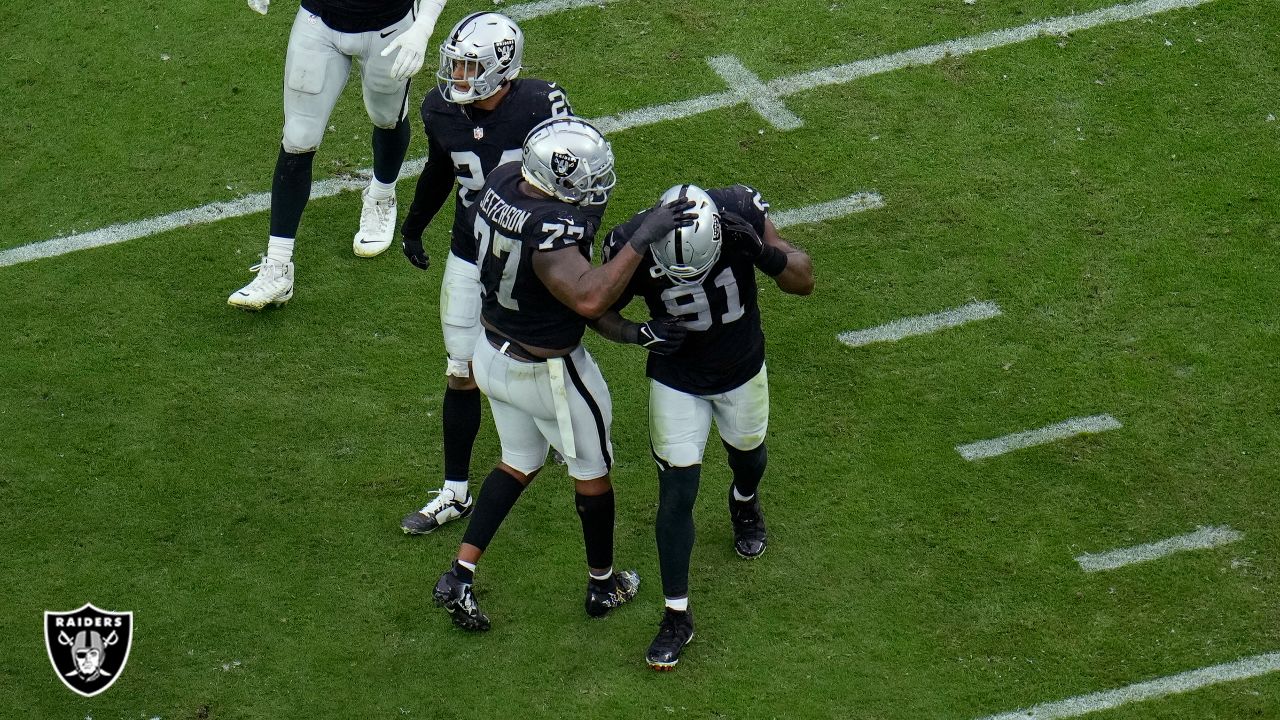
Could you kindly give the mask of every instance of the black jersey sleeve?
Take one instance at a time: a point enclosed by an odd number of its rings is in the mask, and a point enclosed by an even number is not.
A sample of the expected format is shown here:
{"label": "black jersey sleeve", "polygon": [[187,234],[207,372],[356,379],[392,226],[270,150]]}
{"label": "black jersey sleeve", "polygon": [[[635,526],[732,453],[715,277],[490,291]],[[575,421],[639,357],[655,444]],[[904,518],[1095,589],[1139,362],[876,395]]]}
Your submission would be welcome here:
{"label": "black jersey sleeve", "polygon": [[539,252],[555,251],[570,247],[585,248],[585,253],[589,258],[591,245],[595,235],[596,227],[589,217],[583,213],[563,212],[547,213],[536,219],[526,240],[530,244]]}
{"label": "black jersey sleeve", "polygon": [[746,185],[740,184],[729,187],[713,189],[708,192],[721,210],[735,213],[751,224],[763,238],[765,226],[765,221],[768,217],[769,205],[763,198],[758,190]]}
{"label": "black jersey sleeve", "polygon": [[453,166],[448,154],[434,139],[429,136],[429,153],[425,167],[417,182],[413,201],[401,229],[403,236],[413,240],[420,240],[427,226],[447,200],[454,187],[455,181]]}

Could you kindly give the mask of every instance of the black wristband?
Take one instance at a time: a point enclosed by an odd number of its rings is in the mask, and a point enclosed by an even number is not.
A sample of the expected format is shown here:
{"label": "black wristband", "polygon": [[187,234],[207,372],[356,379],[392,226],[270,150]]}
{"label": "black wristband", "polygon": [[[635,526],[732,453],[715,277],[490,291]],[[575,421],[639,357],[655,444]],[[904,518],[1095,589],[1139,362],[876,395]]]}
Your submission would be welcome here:
{"label": "black wristband", "polygon": [[778,248],[772,245],[766,245],[755,261],[755,265],[763,272],[772,277],[776,277],[786,270],[788,262],[787,254]]}

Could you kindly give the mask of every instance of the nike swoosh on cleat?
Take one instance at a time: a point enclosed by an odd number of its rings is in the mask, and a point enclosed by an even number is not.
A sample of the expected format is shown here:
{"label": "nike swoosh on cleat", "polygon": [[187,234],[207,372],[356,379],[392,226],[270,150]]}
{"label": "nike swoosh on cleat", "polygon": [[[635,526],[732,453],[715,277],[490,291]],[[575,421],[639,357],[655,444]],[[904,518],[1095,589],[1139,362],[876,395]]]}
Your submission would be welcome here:
{"label": "nike swoosh on cleat", "polygon": [[245,297],[249,297],[248,293],[242,291],[238,291],[237,294]]}

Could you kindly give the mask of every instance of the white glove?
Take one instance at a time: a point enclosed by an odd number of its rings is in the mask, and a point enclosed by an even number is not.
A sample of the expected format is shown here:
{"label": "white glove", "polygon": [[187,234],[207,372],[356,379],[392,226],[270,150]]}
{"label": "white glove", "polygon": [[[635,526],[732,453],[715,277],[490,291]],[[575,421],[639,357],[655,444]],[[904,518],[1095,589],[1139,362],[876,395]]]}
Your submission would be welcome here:
{"label": "white glove", "polygon": [[263,15],[267,15],[270,0],[248,0],[248,6],[253,10]]}
{"label": "white glove", "polygon": [[398,49],[399,51],[390,73],[392,77],[398,80],[405,80],[417,74],[423,66],[425,52],[436,22],[445,5],[445,0],[424,0],[419,9],[419,16],[409,28],[397,37],[381,52],[381,56],[386,57]]}

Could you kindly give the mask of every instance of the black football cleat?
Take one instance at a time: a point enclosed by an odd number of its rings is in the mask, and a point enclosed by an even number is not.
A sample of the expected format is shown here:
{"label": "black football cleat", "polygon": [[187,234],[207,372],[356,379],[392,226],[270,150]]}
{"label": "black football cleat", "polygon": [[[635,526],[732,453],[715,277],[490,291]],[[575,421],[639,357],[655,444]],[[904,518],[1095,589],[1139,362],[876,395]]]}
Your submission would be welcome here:
{"label": "black football cleat", "polygon": [[414,535],[429,534],[449,521],[469,517],[474,507],[474,498],[469,495],[460,502],[451,490],[443,489],[438,491],[431,491],[436,495],[426,506],[409,514],[402,519],[401,526],[404,533]]}
{"label": "black football cleat", "polygon": [[760,557],[767,549],[767,530],[764,517],[760,505],[758,492],[750,501],[740,502],[734,498],[731,485],[729,499],[730,516],[733,525],[734,547],[738,555],[745,559],[754,559]]}
{"label": "black football cleat", "polygon": [[636,596],[640,582],[638,574],[633,570],[615,571],[602,587],[593,581],[589,581],[585,603],[585,608],[588,615],[592,617],[603,617],[611,610],[631,600]]}
{"label": "black football cleat", "polygon": [[650,645],[646,654],[646,663],[655,670],[666,671],[673,670],[678,663],[681,652],[694,636],[694,628],[691,611],[682,612],[666,608],[657,635]]}
{"label": "black football cleat", "polygon": [[440,578],[433,592],[433,597],[437,605],[443,608],[449,613],[454,624],[463,629],[471,631],[486,631],[490,629],[490,622],[487,616],[478,608],[471,584],[462,582],[451,570],[445,572]]}

